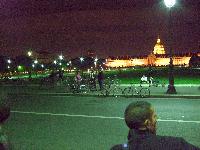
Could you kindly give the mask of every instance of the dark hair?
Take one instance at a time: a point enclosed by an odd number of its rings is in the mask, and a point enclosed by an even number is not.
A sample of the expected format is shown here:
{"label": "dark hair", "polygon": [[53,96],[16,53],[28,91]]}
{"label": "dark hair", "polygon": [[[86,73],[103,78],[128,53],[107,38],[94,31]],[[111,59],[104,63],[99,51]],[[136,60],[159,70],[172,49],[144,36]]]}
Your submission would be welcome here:
{"label": "dark hair", "polygon": [[150,108],[152,107],[151,104],[145,101],[136,101],[138,102],[134,102],[128,105],[126,109],[124,114],[125,120],[125,121],[127,125],[130,129],[137,129],[143,125],[146,119],[150,119],[153,113],[152,109]]}
{"label": "dark hair", "polygon": [[10,114],[10,107],[7,105],[2,105],[1,103],[0,108],[0,123],[3,123],[9,118]]}

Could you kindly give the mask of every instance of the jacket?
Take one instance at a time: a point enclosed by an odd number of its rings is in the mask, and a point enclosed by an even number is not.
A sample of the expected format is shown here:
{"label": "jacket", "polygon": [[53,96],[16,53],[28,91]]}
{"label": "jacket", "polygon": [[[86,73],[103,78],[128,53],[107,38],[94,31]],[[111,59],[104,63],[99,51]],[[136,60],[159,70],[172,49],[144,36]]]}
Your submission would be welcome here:
{"label": "jacket", "polygon": [[128,143],[115,145],[110,149],[113,150],[200,150],[200,148],[196,147],[193,145],[187,142],[182,138],[177,137],[165,136],[161,136],[153,134],[148,131],[138,131],[130,130],[128,137]]}

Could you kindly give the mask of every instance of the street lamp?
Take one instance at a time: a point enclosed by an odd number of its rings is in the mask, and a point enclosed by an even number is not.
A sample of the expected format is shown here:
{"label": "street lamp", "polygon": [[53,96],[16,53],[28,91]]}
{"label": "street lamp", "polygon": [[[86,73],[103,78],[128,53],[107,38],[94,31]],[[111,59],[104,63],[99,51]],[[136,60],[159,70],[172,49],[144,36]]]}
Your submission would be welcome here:
{"label": "street lamp", "polygon": [[7,60],[8,64],[11,64],[11,60],[9,59]]}
{"label": "street lamp", "polygon": [[165,5],[169,8],[173,7],[175,5],[176,1],[177,0],[164,0]]}
{"label": "street lamp", "polygon": [[29,57],[32,56],[32,51],[28,51],[27,54]]}
{"label": "street lamp", "polygon": [[177,0],[164,0],[164,2],[166,6],[167,8],[168,6],[169,12],[168,24],[168,28],[169,34],[168,32],[168,37],[169,43],[168,41],[170,59],[169,68],[169,83],[168,88],[166,93],[169,94],[175,94],[177,93],[174,85],[174,81],[173,66],[174,68],[173,64],[173,60],[172,47],[172,27],[171,29],[172,25],[171,8],[175,5],[176,1]]}
{"label": "street lamp", "polygon": [[63,55],[59,55],[59,59],[62,60],[64,59],[64,56]]}
{"label": "street lamp", "polygon": [[83,62],[84,60],[84,58],[82,57],[80,57],[80,61]]}
{"label": "street lamp", "polygon": [[37,58],[35,61],[34,59],[34,63],[37,64],[38,62]]}

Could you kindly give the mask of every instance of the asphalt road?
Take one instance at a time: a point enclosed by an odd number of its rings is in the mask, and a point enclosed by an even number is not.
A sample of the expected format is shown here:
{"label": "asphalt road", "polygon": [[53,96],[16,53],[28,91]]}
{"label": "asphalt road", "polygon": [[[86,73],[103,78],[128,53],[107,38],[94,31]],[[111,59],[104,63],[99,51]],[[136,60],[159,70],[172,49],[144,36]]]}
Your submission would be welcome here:
{"label": "asphalt road", "polygon": [[138,100],[146,100],[153,104],[159,117],[157,134],[162,135],[177,136],[185,138],[189,142],[200,147],[200,99],[166,98],[148,99],[126,98],[119,97],[115,98],[114,97],[104,98],[96,97],[58,96],[24,95],[16,94],[18,95],[10,95],[9,100],[12,112],[8,121],[5,125],[13,150],[90,150],[108,150],[113,145],[119,143],[123,143],[127,141],[127,137],[128,129],[125,124],[123,118],[123,114],[126,107],[130,102]]}

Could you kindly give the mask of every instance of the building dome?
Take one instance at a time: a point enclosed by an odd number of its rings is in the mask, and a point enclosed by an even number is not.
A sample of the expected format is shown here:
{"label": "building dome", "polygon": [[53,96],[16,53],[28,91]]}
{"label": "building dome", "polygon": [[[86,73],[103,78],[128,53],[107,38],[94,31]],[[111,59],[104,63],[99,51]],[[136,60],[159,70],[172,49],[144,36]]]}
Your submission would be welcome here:
{"label": "building dome", "polygon": [[165,54],[164,46],[162,45],[159,37],[158,36],[157,42],[154,47],[153,55],[154,54]]}

